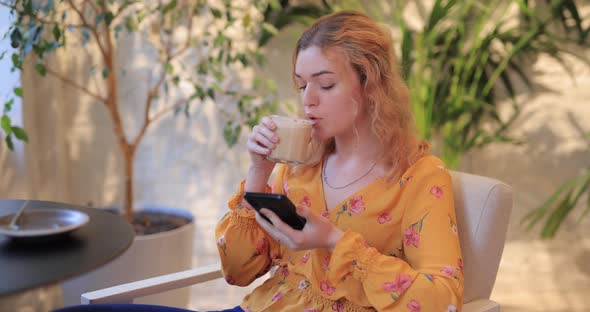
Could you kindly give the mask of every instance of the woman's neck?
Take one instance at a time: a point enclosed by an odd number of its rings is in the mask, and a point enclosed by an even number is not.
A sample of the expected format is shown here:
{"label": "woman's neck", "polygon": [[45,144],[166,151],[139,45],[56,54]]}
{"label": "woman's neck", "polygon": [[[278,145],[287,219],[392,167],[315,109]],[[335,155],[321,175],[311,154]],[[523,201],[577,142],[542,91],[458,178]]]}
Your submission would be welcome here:
{"label": "woman's neck", "polygon": [[377,158],[381,152],[381,146],[378,138],[371,130],[368,122],[359,122],[357,125],[357,129],[356,134],[353,128],[349,133],[335,137],[335,148],[333,152],[334,156],[341,162],[347,162],[352,161],[356,162],[360,161],[365,162],[373,162],[378,160]]}

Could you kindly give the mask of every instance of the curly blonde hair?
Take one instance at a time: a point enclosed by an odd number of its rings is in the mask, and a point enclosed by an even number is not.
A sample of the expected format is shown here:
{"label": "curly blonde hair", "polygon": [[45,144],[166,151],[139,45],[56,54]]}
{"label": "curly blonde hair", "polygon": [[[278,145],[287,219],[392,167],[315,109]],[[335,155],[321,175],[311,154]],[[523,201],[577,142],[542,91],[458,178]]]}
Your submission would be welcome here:
{"label": "curly blonde hair", "polygon": [[[346,57],[358,74],[361,84],[362,96],[365,97],[366,108],[371,120],[371,130],[381,142],[384,147],[382,158],[389,170],[385,176],[396,181],[409,167],[430,150],[430,146],[425,142],[419,139],[416,133],[410,103],[408,88],[400,73],[399,67],[394,57],[393,42],[390,33],[361,12],[347,10],[324,16],[320,18],[304,32],[297,42],[293,57],[293,78],[295,82],[295,65],[299,52],[313,46],[324,49],[337,47]],[[334,150],[334,138],[318,143],[316,152],[309,165],[314,167],[329,153]]]}

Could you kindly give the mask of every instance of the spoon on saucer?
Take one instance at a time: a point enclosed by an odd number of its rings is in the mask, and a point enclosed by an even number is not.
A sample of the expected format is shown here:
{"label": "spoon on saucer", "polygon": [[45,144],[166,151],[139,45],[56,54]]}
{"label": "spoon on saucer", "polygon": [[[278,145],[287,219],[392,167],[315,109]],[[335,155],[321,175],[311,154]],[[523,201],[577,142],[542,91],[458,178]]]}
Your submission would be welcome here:
{"label": "spoon on saucer", "polygon": [[22,213],[28,204],[29,202],[27,199],[18,211],[12,218],[10,223],[9,223],[8,227],[13,230],[18,230],[19,228],[19,226],[17,224],[18,220],[22,214]]}

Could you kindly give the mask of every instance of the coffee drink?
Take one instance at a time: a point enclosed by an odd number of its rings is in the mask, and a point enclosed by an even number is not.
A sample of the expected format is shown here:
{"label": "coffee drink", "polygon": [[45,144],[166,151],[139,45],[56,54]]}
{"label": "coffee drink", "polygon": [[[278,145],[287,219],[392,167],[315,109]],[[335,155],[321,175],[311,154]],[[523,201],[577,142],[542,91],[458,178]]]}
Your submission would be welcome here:
{"label": "coffee drink", "polygon": [[310,145],[313,122],[305,119],[300,119],[273,115],[271,118],[277,127],[276,133],[279,137],[279,143],[268,157],[268,159],[278,162],[287,163],[293,165],[300,165],[305,163],[309,159],[310,153]]}

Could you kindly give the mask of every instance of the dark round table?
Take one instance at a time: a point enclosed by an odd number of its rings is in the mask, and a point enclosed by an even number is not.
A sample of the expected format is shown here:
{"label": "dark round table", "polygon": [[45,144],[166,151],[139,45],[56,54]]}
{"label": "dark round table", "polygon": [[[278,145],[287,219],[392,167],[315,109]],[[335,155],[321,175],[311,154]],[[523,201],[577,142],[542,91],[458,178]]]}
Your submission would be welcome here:
{"label": "dark round table", "polygon": [[[0,234],[0,298],[9,295],[61,282],[66,279],[82,274],[97,268],[107,263],[123,253],[131,244],[135,236],[132,226],[119,215],[99,209],[61,203],[31,200],[26,209],[37,209],[41,208],[78,210],[87,214],[90,219],[88,223],[66,235],[57,238],[33,241],[19,241]],[[0,215],[12,214],[22,206],[25,200],[0,200]]]}

